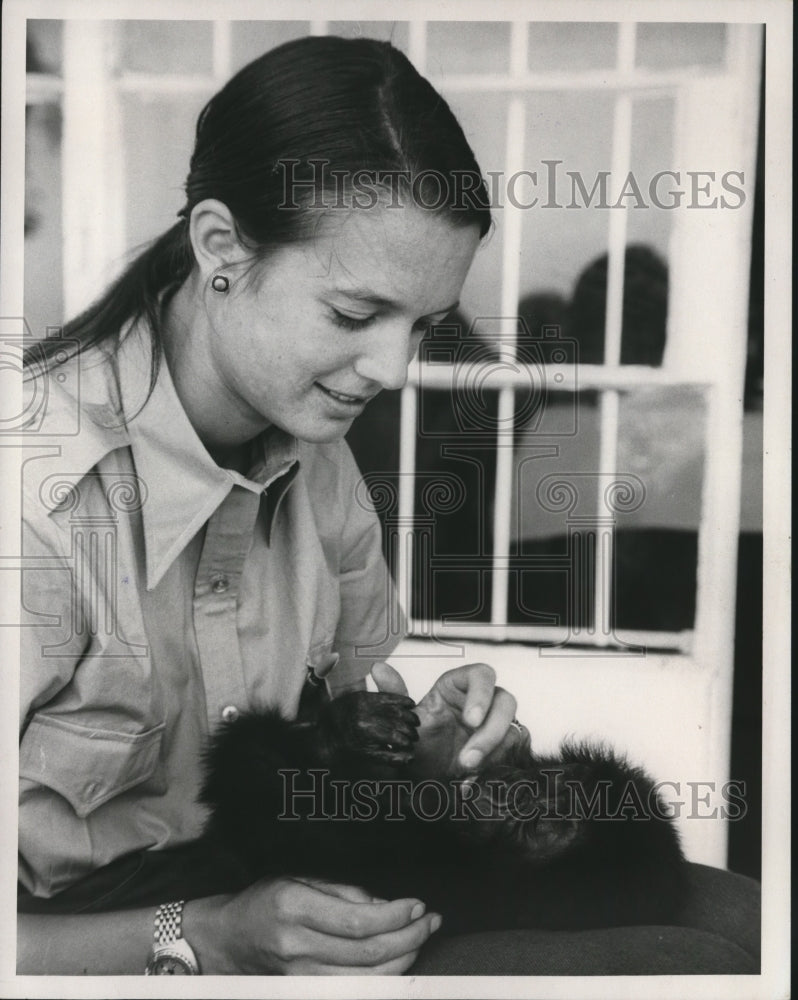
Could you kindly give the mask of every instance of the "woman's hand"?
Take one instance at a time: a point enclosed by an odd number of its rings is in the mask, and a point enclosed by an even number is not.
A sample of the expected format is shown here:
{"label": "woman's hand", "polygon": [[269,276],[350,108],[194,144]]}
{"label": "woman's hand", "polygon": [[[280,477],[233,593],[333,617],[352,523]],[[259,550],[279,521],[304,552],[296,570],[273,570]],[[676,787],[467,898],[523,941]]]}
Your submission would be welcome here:
{"label": "woman's hand", "polygon": [[[516,700],[512,695],[495,684],[495,670],[485,663],[473,663],[447,671],[439,677],[432,688],[416,705],[415,712],[420,717],[419,740],[414,749],[413,770],[421,776],[436,776],[473,771],[504,739],[516,710]],[[386,663],[377,663],[372,670],[372,676],[379,690],[406,695],[407,689],[400,675]]]}
{"label": "woman's hand", "polygon": [[204,974],[379,975],[400,975],[412,965],[422,945],[440,925],[440,915],[425,913],[424,904],[415,898],[390,901],[375,900],[362,889],[307,878],[282,878],[260,881],[237,895],[186,903],[183,923],[185,935],[196,951]]}

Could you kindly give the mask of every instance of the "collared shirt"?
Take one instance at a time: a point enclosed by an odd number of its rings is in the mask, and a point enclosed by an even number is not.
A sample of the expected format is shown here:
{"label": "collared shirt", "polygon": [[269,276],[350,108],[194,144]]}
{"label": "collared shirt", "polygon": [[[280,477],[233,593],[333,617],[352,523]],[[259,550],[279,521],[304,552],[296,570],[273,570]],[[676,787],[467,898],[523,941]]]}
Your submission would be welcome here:
{"label": "collared shirt", "polygon": [[221,720],[267,704],[294,715],[309,665],[322,672],[334,664],[329,680],[333,692],[362,681],[374,662],[391,654],[402,630],[382,553],[380,528],[349,449],[343,441],[312,446],[271,427],[255,441],[247,475],[219,467],[204,448],[181,406],[164,361],[149,398],[149,337],[137,326],[123,338],[112,360],[97,348],[50,376],[37,452],[24,467],[22,687],[20,762],[20,881],[32,894],[50,896],[99,866],[133,850],[171,847],[199,836],[206,813],[196,800],[201,780],[200,752],[207,735]]}

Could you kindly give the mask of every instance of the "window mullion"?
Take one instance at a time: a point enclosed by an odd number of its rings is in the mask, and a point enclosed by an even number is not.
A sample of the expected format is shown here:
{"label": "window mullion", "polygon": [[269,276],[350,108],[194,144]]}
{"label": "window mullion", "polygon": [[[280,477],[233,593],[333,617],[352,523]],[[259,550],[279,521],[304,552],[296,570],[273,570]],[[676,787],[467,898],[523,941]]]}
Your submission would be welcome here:
{"label": "window mullion", "polygon": [[408,57],[414,66],[420,74],[426,75],[427,51],[427,22],[422,20],[410,20],[409,26]]}
{"label": "window mullion", "polygon": [[[597,512],[595,532],[592,621],[587,626],[597,645],[607,645],[612,635],[612,570],[614,555],[614,535],[613,512],[607,509],[603,484],[609,484],[617,473],[619,394],[617,390],[608,390],[601,393],[600,410],[599,487],[596,498]],[[604,358],[605,366],[612,367],[620,366],[623,317],[623,302],[627,225],[627,211],[611,212],[609,223]],[[632,95],[622,92],[616,96],[614,109],[611,176],[622,184],[631,167]],[[620,73],[631,72],[634,68],[636,33],[636,25],[632,22],[620,25],[618,43],[617,68]]]}
{"label": "window mullion", "polygon": [[[514,421],[515,395],[512,385],[506,385],[499,392],[497,420],[497,443],[493,538],[493,554],[491,604],[491,620],[497,639],[502,638],[501,630],[507,624],[509,579],[508,561],[511,533],[511,503],[514,469]],[[503,362],[514,362],[517,351],[517,318],[520,293],[520,275],[523,209],[509,203],[502,209],[504,222],[500,338],[500,354]],[[526,131],[526,103],[523,97],[512,97],[508,109],[505,161],[509,175],[523,169]],[[527,22],[514,22],[511,31],[511,74],[519,76],[526,70],[528,35]]]}
{"label": "window mullion", "polygon": [[225,84],[232,74],[233,69],[232,60],[232,23],[228,20],[215,20],[212,26],[213,30],[212,41],[212,65],[215,82],[214,86],[221,86]]}
{"label": "window mullion", "polygon": [[[400,439],[397,541],[396,551],[389,554],[390,558],[396,560],[396,582],[398,595],[407,616],[409,629],[413,632],[413,575],[416,569],[413,558],[414,520],[415,501],[414,496],[416,473],[416,438],[418,431],[418,378],[408,381],[401,393],[400,406]],[[421,605],[422,617],[432,598],[431,594],[423,594]],[[417,360],[411,367],[418,368]]]}
{"label": "window mullion", "polygon": [[63,59],[64,74],[62,168],[63,184],[63,279],[65,316],[72,316],[80,312],[107,283],[109,261],[118,268],[124,251],[124,167],[117,95],[111,74],[116,35],[116,22],[66,20],[64,24]]}

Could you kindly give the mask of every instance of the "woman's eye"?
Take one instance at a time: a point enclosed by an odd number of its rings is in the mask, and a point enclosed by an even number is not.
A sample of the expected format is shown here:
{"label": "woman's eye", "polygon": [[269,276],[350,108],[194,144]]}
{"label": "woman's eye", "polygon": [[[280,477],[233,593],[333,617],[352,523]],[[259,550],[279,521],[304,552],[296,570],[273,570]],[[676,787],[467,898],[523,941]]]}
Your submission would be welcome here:
{"label": "woman's eye", "polygon": [[332,309],[331,313],[333,321],[336,325],[344,329],[353,330],[357,330],[362,329],[369,325],[374,319],[373,315],[365,317],[355,317],[342,313],[335,309]]}

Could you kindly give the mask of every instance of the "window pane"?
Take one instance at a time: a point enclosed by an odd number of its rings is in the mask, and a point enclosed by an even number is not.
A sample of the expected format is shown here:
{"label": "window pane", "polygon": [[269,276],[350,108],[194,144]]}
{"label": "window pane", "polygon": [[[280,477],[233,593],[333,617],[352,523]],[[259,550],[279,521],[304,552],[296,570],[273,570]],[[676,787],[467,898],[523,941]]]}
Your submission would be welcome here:
{"label": "window pane", "polygon": [[62,66],[62,44],[63,22],[59,20],[29,19],[27,23],[27,60],[26,71],[32,73],[44,73],[61,74]]}
{"label": "window pane", "polygon": [[417,545],[423,534],[429,554],[425,560],[419,560],[413,575],[413,616],[437,621],[454,616],[460,621],[485,622],[490,621],[495,469],[495,432],[498,397],[495,392],[486,392],[478,399],[470,398],[464,409],[462,394],[448,390],[424,388],[419,394],[419,432],[416,448],[416,475],[414,533]]}
{"label": "window pane", "polygon": [[[472,148],[484,177],[491,171],[497,172],[499,180],[504,176],[504,161],[506,144],[507,100],[502,94],[460,94],[448,95],[444,92],[447,101],[462,127],[467,140]],[[484,240],[477,253],[461,296],[461,311],[469,320],[479,316],[497,317],[500,313],[501,294],[502,232],[502,213],[500,209],[493,212],[495,228]]]}
{"label": "window pane", "polygon": [[663,258],[667,258],[674,211],[666,207],[673,202],[668,193],[677,186],[667,175],[658,179],[658,174],[674,168],[674,132],[675,100],[669,97],[643,99],[636,98],[633,105],[630,166],[642,198],[634,193],[623,201],[627,206],[627,243],[646,243]]}
{"label": "window pane", "polygon": [[[625,177],[609,177],[612,157],[611,141],[614,99],[611,95],[556,95],[536,95],[529,101],[526,160],[537,173],[537,178],[515,192],[522,204],[536,203],[525,212],[522,235],[522,290],[519,313],[533,334],[544,324],[557,324],[577,343],[580,362],[599,365],[604,359],[608,229],[610,211],[626,212],[627,241],[621,363],[660,365],[665,347],[668,278],[667,253],[673,214],[652,201],[652,183],[655,197],[667,205],[669,180],[655,181],[656,175],[673,164],[673,102],[672,98],[643,99],[634,101],[629,174]],[[621,207],[609,208],[615,198]]]}
{"label": "window pane", "polygon": [[644,23],[637,26],[636,62],[638,66],[653,69],[664,69],[696,65],[704,67],[718,67],[723,65],[725,59],[727,28],[726,24],[700,23]]}
{"label": "window pane", "polygon": [[527,132],[524,161],[537,176],[520,180],[515,191],[516,201],[525,207],[522,223],[520,297],[518,311],[532,333],[539,333],[541,324],[556,324],[566,328],[572,294],[584,269],[607,252],[609,212],[599,206],[599,192],[592,193],[597,180],[611,162],[613,99],[609,94],[581,94],[534,94],[528,99],[526,123]]}
{"label": "window pane", "polygon": [[288,41],[309,35],[309,23],[305,21],[265,21],[235,21],[231,23],[232,47],[232,64],[235,71],[271,49]]}
{"label": "window pane", "polygon": [[63,322],[62,272],[61,111],[59,104],[46,103],[29,106],[26,110],[25,192],[25,264],[24,268],[25,296],[25,317],[35,338],[44,337],[48,326],[61,326]]}
{"label": "window pane", "polygon": [[614,23],[568,23],[551,22],[529,24],[529,68],[531,72],[588,70],[614,67],[616,60],[618,26]]}
{"label": "window pane", "polygon": [[[614,521],[614,563],[611,619],[614,628],[677,632],[694,626],[697,548],[704,466],[705,400],[700,389],[676,387],[649,387],[620,395],[617,473],[606,478],[597,471],[601,431],[599,393],[580,393],[575,399],[559,393],[551,396],[536,428],[530,422],[516,433],[512,506],[513,546],[511,561],[509,618],[512,623],[563,625],[583,629],[593,625],[596,538],[608,528],[595,519],[601,515]],[[616,481],[622,488],[614,505],[607,500]],[[577,432],[571,434],[575,406]],[[545,454],[554,445],[557,455]]]}
{"label": "window pane", "polygon": [[511,547],[508,620],[513,624],[563,626],[584,629],[593,623],[594,562],[591,555],[597,528],[599,478],[596,470],[600,444],[598,393],[584,392],[578,394],[550,393],[537,415],[518,421],[515,439],[511,504]]}
{"label": "window pane", "polygon": [[427,72],[431,75],[462,73],[486,73],[507,72],[509,68],[510,25],[502,22],[427,22]]}
{"label": "window pane", "polygon": [[125,180],[126,244],[132,248],[162,233],[176,221],[176,213],[185,204],[184,183],[189,167],[197,116],[209,96],[159,96],[123,94],[121,98],[124,150]]}
{"label": "window pane", "polygon": [[119,22],[121,67],[125,70],[161,74],[209,74],[212,70],[212,23],[208,21],[166,21],[128,20]]}
{"label": "window pane", "polygon": [[[668,290],[668,268],[662,256],[644,242],[627,245],[625,255],[622,321],[621,364],[660,366],[662,362],[666,338]],[[567,309],[565,332],[575,342],[578,360],[584,364],[603,364],[605,355],[605,313],[607,301],[608,258],[606,252],[590,263],[580,274]]]}
{"label": "window pane", "polygon": [[702,390],[686,387],[650,387],[623,394],[620,401],[618,445],[618,474],[634,476],[644,485],[644,501],[634,508],[616,515],[615,627],[679,632],[694,626],[697,552],[705,458],[706,404]]}
{"label": "window pane", "polygon": [[346,38],[361,37],[389,41],[398,49],[407,52],[409,32],[407,22],[399,21],[331,21],[328,26],[329,34],[334,35],[339,35]]}

